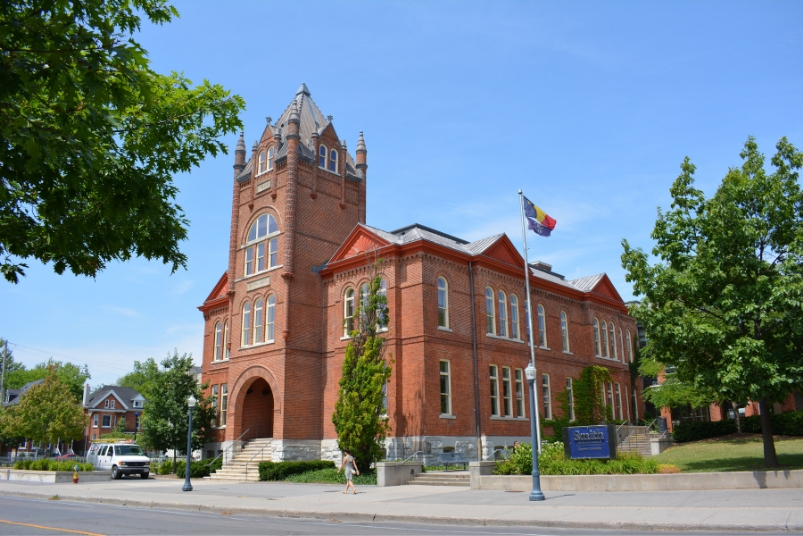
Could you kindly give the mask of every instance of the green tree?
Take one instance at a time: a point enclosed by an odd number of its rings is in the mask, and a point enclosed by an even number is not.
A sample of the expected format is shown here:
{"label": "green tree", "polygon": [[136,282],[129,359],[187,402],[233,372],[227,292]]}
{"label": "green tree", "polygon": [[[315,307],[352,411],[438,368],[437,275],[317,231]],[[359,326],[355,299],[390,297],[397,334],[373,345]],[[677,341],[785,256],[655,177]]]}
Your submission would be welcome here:
{"label": "green tree", "polygon": [[651,264],[646,253],[623,240],[622,262],[636,294],[644,296],[643,303],[632,310],[632,314],[645,325],[649,337],[644,357],[676,368],[677,379],[704,392],[713,391],[720,400],[754,400],[760,404],[765,467],[778,466],[770,422],[772,403],[783,399],[803,381],[803,197],[797,178],[803,157],[784,137],[776,145],[777,151],[771,161],[776,171],[769,173],[764,169],[765,160],[752,137],[748,139],[741,154],[743,167],[730,169],[712,198],[706,199],[701,191],[694,188],[694,166],[687,157],[681,166],[682,171],[670,190],[673,200],[670,211],[659,214],[651,237],[657,242],[652,252],[659,262]]}
{"label": "green tree", "polygon": [[82,439],[86,420],[82,406],[71,394],[69,386],[60,380],[53,366],[43,383],[32,387],[21,397],[19,403],[6,409],[0,417],[0,425],[4,437],[16,437],[32,439],[39,442],[54,444],[61,440]]}
{"label": "green tree", "polygon": [[17,283],[27,265],[20,261],[32,257],[44,263],[52,262],[56,273],[70,272],[94,277],[109,261],[141,256],[171,264],[174,271],[186,265],[186,257],[179,249],[179,243],[186,239],[188,221],[174,200],[177,193],[172,176],[196,167],[208,155],[227,150],[218,138],[241,127],[238,114],[244,107],[244,100],[207,81],[196,87],[181,74],[160,75],[152,70],[145,50],[132,38],[144,19],[161,26],[179,15],[165,0],[7,0],[0,8],[0,221],[0,271],[8,281]]}
{"label": "green tree", "polygon": [[134,370],[128,373],[117,380],[117,385],[132,388],[136,390],[148,400],[150,395],[155,389],[161,377],[161,372],[157,363],[153,358],[148,358],[145,362],[134,361]]}
{"label": "green tree", "polygon": [[56,361],[51,358],[47,362],[43,362],[30,369],[21,366],[12,371],[7,373],[7,388],[18,389],[30,382],[46,378],[53,370],[60,381],[67,386],[74,400],[81,401],[83,397],[83,391],[86,381],[92,377],[86,365],[78,365],[68,362]]}
{"label": "green tree", "polygon": [[196,398],[197,404],[193,412],[192,449],[201,448],[208,439],[214,413],[210,399],[204,396],[202,389],[193,376],[188,375],[193,364],[192,357],[187,354],[179,356],[176,350],[173,355],[162,361],[162,369],[156,384],[148,397],[142,420],[142,436],[145,443],[157,450],[174,449],[174,462],[177,451],[185,451],[187,442],[189,410],[187,401],[191,394]]}
{"label": "green tree", "polygon": [[382,278],[376,274],[368,284],[367,294],[361,293],[355,316],[357,324],[350,332],[351,339],[346,348],[335,411],[332,418],[338,437],[338,443],[341,450],[348,450],[354,457],[360,471],[366,471],[374,461],[381,459],[383,451],[382,444],[390,428],[384,405],[385,387],[391,375],[391,365],[385,358],[384,338],[378,331],[388,323],[388,312],[385,295],[381,291]]}

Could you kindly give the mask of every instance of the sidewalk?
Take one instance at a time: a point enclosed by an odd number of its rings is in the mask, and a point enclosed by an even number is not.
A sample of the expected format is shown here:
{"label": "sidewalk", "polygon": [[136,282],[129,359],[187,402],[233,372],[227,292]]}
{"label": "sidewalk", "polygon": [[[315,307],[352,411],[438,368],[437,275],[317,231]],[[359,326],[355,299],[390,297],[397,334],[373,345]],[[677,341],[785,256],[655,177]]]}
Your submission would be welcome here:
{"label": "sidewalk", "polygon": [[361,485],[358,495],[343,495],[341,486],[281,483],[214,483],[203,480],[193,481],[194,492],[182,492],[183,479],[128,480],[71,484],[37,484],[0,482],[0,495],[46,498],[56,495],[65,500],[132,506],[279,516],[310,517],[366,522],[374,521],[427,522],[472,525],[519,525],[548,527],[635,530],[788,531],[803,532],[803,494],[800,489],[760,490],[639,492],[547,492],[545,502],[529,502],[527,493],[426,486],[405,486],[382,488]]}

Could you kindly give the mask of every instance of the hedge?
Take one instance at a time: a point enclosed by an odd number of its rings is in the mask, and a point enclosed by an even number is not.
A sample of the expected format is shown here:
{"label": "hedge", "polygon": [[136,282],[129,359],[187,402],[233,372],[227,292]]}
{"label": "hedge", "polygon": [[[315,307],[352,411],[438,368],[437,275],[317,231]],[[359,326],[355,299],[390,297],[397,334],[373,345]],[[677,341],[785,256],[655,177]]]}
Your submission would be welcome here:
{"label": "hedge", "polygon": [[[780,414],[771,414],[770,418],[772,431],[774,435],[796,436],[803,436],[803,410],[791,411]],[[762,433],[760,416],[757,415],[744,418],[741,420],[743,432],[752,433]]]}
{"label": "hedge", "polygon": [[260,481],[280,481],[285,479],[289,476],[322,469],[336,468],[334,461],[312,460],[304,461],[260,462],[258,468]]}
{"label": "hedge", "polygon": [[[209,476],[213,472],[222,468],[222,458],[219,457],[213,460],[192,461],[190,469],[191,473],[191,478],[201,478]],[[160,475],[167,475],[173,473],[173,464],[172,460],[167,460],[160,465],[156,471]],[[176,465],[176,476],[179,478],[185,478],[186,460],[177,460]]]}
{"label": "hedge", "polygon": [[679,424],[673,427],[672,437],[675,441],[680,443],[700,440],[715,437],[731,434],[737,432],[735,421],[729,420],[712,422],[687,422]]}
{"label": "hedge", "polygon": [[74,471],[74,467],[78,465],[80,471],[93,471],[95,467],[90,463],[79,463],[68,461],[61,461],[50,459],[41,459],[39,460],[20,460],[15,462],[13,469],[20,470],[53,471]]}
{"label": "hedge", "polygon": [[[539,456],[539,468],[542,475],[568,475],[631,474],[656,474],[659,470],[659,463],[653,459],[646,459],[636,452],[619,452],[617,458],[612,460],[601,460],[593,459],[585,460],[565,458],[563,442],[555,442],[543,446],[542,452]],[[522,443],[507,460],[497,462],[494,474],[511,474],[526,475],[532,473],[532,450],[530,444]]]}

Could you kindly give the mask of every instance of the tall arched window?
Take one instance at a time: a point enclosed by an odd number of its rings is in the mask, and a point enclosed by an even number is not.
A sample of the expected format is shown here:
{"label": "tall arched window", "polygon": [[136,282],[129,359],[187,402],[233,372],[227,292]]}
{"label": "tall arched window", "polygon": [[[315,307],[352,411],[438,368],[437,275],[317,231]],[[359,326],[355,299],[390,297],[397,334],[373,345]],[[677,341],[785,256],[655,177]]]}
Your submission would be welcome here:
{"label": "tall arched window", "polygon": [[498,293],[499,321],[499,335],[502,337],[507,337],[507,304],[506,295],[501,289]]}
{"label": "tall arched window", "polygon": [[444,277],[438,277],[437,284],[438,282],[438,326],[447,329],[449,328],[449,315],[448,292],[448,283]]}
{"label": "tall arched window", "polygon": [[241,346],[249,346],[251,339],[251,304],[247,300],[243,306],[242,327],[242,339]]}
{"label": "tall arched window", "polygon": [[618,328],[619,338],[619,347],[621,348],[622,352],[622,361],[623,363],[627,363],[626,359],[625,350],[625,346],[624,344],[622,328],[620,327]]}
{"label": "tall arched window", "polygon": [[518,309],[518,300],[516,294],[510,294],[510,310],[511,332],[511,338],[519,340],[520,338],[519,316]]}
{"label": "tall arched window", "polygon": [[337,172],[338,166],[338,153],[336,149],[331,149],[330,152],[329,164],[328,169],[333,172]]}
{"label": "tall arched window", "polygon": [[360,307],[360,318],[362,323],[367,317],[367,310],[369,303],[369,287],[368,283],[364,283],[360,288],[360,301],[359,305]]}
{"label": "tall arched window", "polygon": [[275,335],[275,308],[276,300],[275,295],[271,294],[267,299],[266,316],[266,342],[273,342]]}
{"label": "tall arched window", "polygon": [[615,327],[613,321],[609,325],[609,336],[611,348],[612,352],[611,352],[610,356],[618,360],[618,350]]}
{"label": "tall arched window", "polygon": [[629,362],[632,363],[633,361],[633,348],[631,332],[630,333],[629,328],[626,332],[627,341],[628,355]]}
{"label": "tall arched window", "polygon": [[230,359],[229,330],[229,323],[227,319],[224,324],[224,346],[225,350],[224,351],[225,359]]}
{"label": "tall arched window", "polygon": [[601,325],[602,337],[602,354],[605,358],[609,356],[609,343],[608,338],[607,323],[603,320]]}
{"label": "tall arched window", "polygon": [[561,323],[561,330],[563,350],[565,352],[570,352],[569,335],[569,329],[568,316],[565,311],[561,311],[561,317],[560,315]]}
{"label": "tall arched window", "polygon": [[382,302],[383,304],[377,314],[377,322],[380,329],[386,328],[387,322],[387,318],[385,314],[383,309],[387,307],[387,288],[386,283],[384,279],[380,279],[380,285],[378,293],[379,297],[383,298]]}
{"label": "tall arched window", "polygon": [[537,307],[538,327],[539,335],[539,346],[543,348],[547,348],[548,343],[547,339],[546,324],[545,314],[545,310],[543,306],[539,304]]}
{"label": "tall arched window", "polygon": [[601,356],[602,354],[601,343],[600,324],[596,316],[593,321],[594,333],[595,345],[596,355]]}
{"label": "tall arched window", "polygon": [[245,250],[245,276],[261,272],[269,269],[278,266],[278,236],[279,232],[276,220],[271,214],[262,214],[254,222],[249,230],[247,241],[248,246]]}
{"label": "tall arched window", "polygon": [[494,291],[488,286],[485,291],[486,303],[486,325],[487,333],[491,334],[495,334],[495,308]]}
{"label": "tall arched window", "polygon": [[266,170],[266,154],[264,150],[259,152],[258,159],[258,174],[263,174]]}
{"label": "tall arched window", "polygon": [[262,298],[258,298],[255,302],[254,307],[254,344],[263,342],[262,336],[263,334],[263,302]]}
{"label": "tall arched window", "polygon": [[274,166],[275,154],[275,149],[272,145],[268,150],[267,155],[267,170],[272,170]]}
{"label": "tall arched window", "polygon": [[318,166],[325,169],[326,167],[327,154],[328,152],[326,145],[320,145],[319,150],[318,162]]}
{"label": "tall arched window", "polygon": [[217,361],[222,359],[222,326],[220,322],[217,322],[215,326],[214,345],[213,360]]}
{"label": "tall arched window", "polygon": [[355,294],[353,287],[346,290],[344,297],[344,336],[348,337],[354,328],[355,300],[354,302]]}

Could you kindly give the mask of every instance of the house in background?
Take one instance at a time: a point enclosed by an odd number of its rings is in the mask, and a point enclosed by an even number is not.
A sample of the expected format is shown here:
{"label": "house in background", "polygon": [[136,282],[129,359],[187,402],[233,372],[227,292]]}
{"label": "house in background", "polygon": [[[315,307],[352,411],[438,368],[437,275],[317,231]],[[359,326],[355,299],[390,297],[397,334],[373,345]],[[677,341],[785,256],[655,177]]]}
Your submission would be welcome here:
{"label": "house in background", "polygon": [[90,395],[89,386],[87,383],[84,390],[83,405],[88,418],[88,423],[85,429],[85,445],[105,434],[113,432],[120,419],[125,419],[125,432],[130,433],[141,431],[141,421],[143,410],[146,400],[139,392],[132,388],[114,385],[102,386]]}

